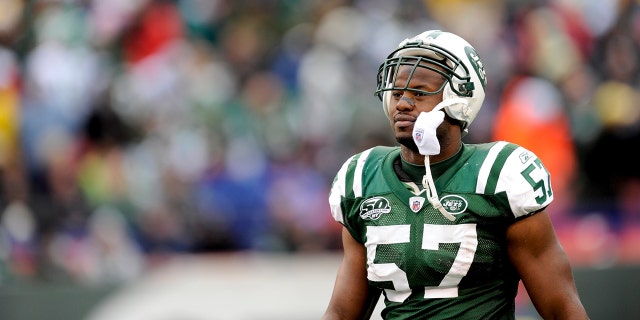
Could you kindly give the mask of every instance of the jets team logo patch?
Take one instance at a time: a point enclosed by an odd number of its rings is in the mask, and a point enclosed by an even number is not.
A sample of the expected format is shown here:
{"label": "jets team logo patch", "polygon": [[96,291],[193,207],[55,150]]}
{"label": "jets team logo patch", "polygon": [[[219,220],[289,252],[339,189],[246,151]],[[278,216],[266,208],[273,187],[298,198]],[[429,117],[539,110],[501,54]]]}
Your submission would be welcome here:
{"label": "jets team logo patch", "polygon": [[468,205],[466,200],[460,196],[456,195],[447,195],[440,200],[441,203],[446,210],[448,212],[453,215],[458,214],[463,212],[467,209]]}
{"label": "jets team logo patch", "polygon": [[391,210],[389,202],[386,198],[382,197],[375,197],[364,200],[360,206],[360,212],[359,214],[362,219],[367,219],[376,220],[380,218],[382,214],[389,213]]}

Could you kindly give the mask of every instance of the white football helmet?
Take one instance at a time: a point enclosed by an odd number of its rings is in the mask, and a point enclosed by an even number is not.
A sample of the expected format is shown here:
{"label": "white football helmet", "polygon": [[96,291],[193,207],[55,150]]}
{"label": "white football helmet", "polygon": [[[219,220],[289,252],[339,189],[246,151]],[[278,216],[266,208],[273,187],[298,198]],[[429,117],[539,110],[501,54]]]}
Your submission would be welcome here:
{"label": "white football helmet", "polygon": [[[396,50],[391,53],[379,67],[377,78],[377,87],[375,93],[382,101],[385,114],[389,115],[388,109],[392,90],[403,90],[414,91],[426,94],[437,94],[444,90],[443,95],[443,102],[440,107],[452,118],[461,121],[463,134],[468,133],[468,127],[475,118],[483,103],[485,96],[485,89],[487,81],[484,66],[475,49],[464,39],[452,33],[436,30],[429,30],[401,42]],[[403,84],[399,86],[394,86],[398,70],[401,65],[411,66],[415,69],[419,67],[434,70],[448,79],[438,90],[432,92],[408,88],[410,78]],[[438,65],[441,69],[435,68],[429,64]]]}

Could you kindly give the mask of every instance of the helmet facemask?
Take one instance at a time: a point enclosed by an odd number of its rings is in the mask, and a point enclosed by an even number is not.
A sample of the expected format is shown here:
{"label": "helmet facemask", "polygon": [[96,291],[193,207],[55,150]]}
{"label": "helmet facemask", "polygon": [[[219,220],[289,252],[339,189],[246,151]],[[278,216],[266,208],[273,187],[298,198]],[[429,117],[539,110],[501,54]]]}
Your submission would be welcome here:
{"label": "helmet facemask", "polygon": [[[428,95],[432,95],[439,94],[448,84],[451,91],[458,96],[469,97],[473,96],[474,83],[471,80],[468,69],[460,60],[445,49],[435,45],[425,45],[422,41],[409,43],[391,53],[379,68],[377,76],[377,87],[375,93],[382,101],[384,95],[387,91],[400,90],[412,91]],[[434,91],[428,91],[409,88],[408,86],[413,74],[417,68],[423,68],[431,70],[440,74],[447,79],[440,88]],[[410,75],[404,86],[395,86],[396,79],[400,66],[411,66],[412,68]],[[462,71],[455,72],[461,67]]]}

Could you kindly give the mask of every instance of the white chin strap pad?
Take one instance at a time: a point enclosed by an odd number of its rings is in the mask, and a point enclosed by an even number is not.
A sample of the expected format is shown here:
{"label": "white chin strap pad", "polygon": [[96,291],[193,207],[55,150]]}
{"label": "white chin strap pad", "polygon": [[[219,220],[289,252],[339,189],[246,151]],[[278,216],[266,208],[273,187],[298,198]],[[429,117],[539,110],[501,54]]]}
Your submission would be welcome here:
{"label": "white chin strap pad", "polygon": [[412,134],[414,141],[418,148],[420,154],[428,156],[429,155],[435,155],[440,153],[440,145],[436,135],[436,129],[443,121],[445,116],[444,111],[421,112],[414,124],[413,132]]}
{"label": "white chin strap pad", "polygon": [[[460,112],[460,110],[465,110],[468,105],[468,101],[463,98],[450,98],[442,101],[430,112],[421,112],[415,122],[412,134],[414,141],[418,148],[420,154],[427,156],[430,155],[436,155],[440,153],[440,145],[436,135],[436,128],[443,122],[446,111],[451,117],[451,112]],[[454,117],[452,118],[461,119],[458,117]]]}

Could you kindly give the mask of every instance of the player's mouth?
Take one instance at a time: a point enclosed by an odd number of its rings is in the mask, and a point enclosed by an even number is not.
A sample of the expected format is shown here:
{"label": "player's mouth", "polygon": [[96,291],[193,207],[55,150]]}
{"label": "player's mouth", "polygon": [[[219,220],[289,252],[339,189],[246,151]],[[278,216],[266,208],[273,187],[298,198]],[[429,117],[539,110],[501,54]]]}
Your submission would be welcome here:
{"label": "player's mouth", "polygon": [[413,126],[417,118],[408,114],[403,114],[399,113],[394,116],[394,123],[396,127],[400,128],[404,128]]}

